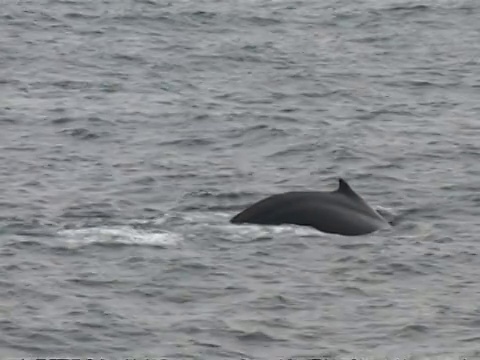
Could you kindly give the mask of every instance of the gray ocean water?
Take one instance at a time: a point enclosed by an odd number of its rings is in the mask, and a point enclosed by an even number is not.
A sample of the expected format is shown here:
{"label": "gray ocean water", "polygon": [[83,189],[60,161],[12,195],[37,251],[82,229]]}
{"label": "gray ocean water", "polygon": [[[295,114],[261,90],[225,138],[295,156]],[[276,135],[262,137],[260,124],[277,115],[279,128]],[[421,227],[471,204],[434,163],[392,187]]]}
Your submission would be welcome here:
{"label": "gray ocean water", "polygon": [[[480,244],[480,3],[476,0],[400,1],[288,0],[177,0],[172,2],[152,0],[4,0],[0,8],[0,355],[4,358],[220,359],[445,359],[480,358]],[[291,190],[335,190],[340,175],[373,206],[399,219],[392,229],[357,237],[344,237],[293,226],[267,227],[229,224],[229,219],[248,205],[271,194]]]}

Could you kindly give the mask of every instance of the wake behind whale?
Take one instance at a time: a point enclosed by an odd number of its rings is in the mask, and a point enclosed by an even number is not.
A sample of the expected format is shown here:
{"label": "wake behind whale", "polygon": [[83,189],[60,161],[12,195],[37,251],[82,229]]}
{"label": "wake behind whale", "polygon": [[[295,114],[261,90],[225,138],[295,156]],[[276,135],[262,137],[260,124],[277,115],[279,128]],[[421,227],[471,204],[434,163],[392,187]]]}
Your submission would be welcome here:
{"label": "wake behind whale", "polygon": [[340,178],[338,188],[331,192],[314,191],[298,192],[289,192],[270,196],[252,205],[232,218],[230,222],[236,224],[246,223],[250,224],[277,225],[288,224],[312,227],[322,232],[351,236],[368,234],[390,226],[386,219],[368,205],[350,186],[346,181]]}

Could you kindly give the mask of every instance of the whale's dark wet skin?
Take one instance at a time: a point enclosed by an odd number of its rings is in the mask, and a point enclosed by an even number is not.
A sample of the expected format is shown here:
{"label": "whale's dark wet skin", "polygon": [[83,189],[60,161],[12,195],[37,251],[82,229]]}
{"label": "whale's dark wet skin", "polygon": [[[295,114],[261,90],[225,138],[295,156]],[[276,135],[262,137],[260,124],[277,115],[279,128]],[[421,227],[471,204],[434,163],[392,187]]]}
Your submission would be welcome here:
{"label": "whale's dark wet skin", "polygon": [[339,185],[337,190],[330,192],[311,191],[305,192],[290,192],[273,195],[254,204],[233,217],[230,221],[235,224],[247,223],[251,224],[274,225],[291,224],[312,227],[322,232],[353,236],[367,234],[383,228],[388,228],[389,224],[384,218],[367,204],[349,185],[345,180],[339,178]]}

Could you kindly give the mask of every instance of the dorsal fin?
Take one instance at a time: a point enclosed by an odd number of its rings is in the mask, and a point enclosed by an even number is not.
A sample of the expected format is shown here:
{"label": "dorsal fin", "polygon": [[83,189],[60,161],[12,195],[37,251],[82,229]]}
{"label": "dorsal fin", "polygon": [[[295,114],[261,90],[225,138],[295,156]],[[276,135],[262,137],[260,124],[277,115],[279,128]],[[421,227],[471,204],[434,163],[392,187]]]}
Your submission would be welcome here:
{"label": "dorsal fin", "polygon": [[350,197],[358,197],[358,195],[352,190],[350,186],[343,178],[339,178],[339,185],[337,190],[336,191]]}

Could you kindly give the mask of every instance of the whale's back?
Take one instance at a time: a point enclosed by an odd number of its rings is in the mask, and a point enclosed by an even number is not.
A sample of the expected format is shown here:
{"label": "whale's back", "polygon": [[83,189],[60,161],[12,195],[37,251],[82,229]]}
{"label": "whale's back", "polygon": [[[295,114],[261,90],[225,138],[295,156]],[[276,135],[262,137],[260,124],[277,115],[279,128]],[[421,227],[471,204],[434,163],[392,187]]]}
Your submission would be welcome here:
{"label": "whale's back", "polygon": [[360,235],[369,233],[388,226],[388,223],[345,183],[340,183],[339,190],[331,192],[290,192],[273,195],[254,204],[232,218],[231,222],[236,224],[245,223],[269,225],[276,225],[289,224],[313,227],[322,232],[350,235]]}

